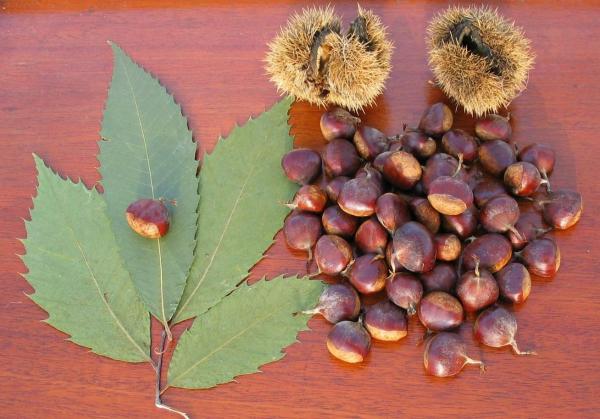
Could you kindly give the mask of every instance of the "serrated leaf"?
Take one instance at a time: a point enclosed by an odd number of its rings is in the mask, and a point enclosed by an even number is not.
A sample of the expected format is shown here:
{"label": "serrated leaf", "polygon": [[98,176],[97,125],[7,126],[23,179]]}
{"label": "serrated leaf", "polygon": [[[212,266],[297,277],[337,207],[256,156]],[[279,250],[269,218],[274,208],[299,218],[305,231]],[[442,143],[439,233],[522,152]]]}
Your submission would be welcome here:
{"label": "serrated leaf", "polygon": [[70,341],[89,348],[97,354],[124,361],[135,362],[149,361],[150,333],[149,316],[124,266],[107,216],[105,203],[95,190],[87,190],[83,184],[64,180],[50,170],[39,157],[35,156],[39,184],[30,221],[26,222],[27,238],[23,241],[26,249],[23,259],[29,271],[25,276],[36,292],[29,296],[50,315],[46,322],[71,336]]}
{"label": "serrated leaf", "polygon": [[236,376],[258,372],[261,365],[278,360],[284,356],[282,349],[296,341],[297,332],[307,329],[307,322],[311,315],[295,314],[313,308],[316,304],[324,286],[322,282],[313,280],[293,278],[284,279],[280,277],[270,281],[263,280],[251,286],[243,285],[218,304],[196,319],[191,329],[182,334],[169,367],[168,385],[173,387],[192,388],[207,388],[233,380]]}
{"label": "serrated leaf", "polygon": [[297,187],[283,176],[280,164],[282,156],[293,148],[293,140],[289,133],[288,112],[292,99],[285,98],[255,119],[250,119],[245,125],[235,128],[227,139],[220,139],[212,153],[205,156],[200,177],[200,191],[202,198],[199,206],[198,227],[198,240],[196,254],[180,304],[173,319],[174,323],[200,315],[218,302],[236,287],[271,244],[276,233],[281,227],[284,219],[289,210],[280,203],[290,200]]}
{"label": "serrated leaf", "polygon": [[[111,44],[114,54],[114,71],[102,124],[99,160],[108,211],[122,256],[140,294],[152,314],[165,325],[177,308],[193,258],[197,223],[198,191],[196,147],[180,107],[158,81],[136,64],[115,44]],[[141,198],[163,198],[176,201],[176,205],[169,205],[171,224],[169,233],[161,239],[151,240],[140,237],[129,228],[125,218],[125,211],[128,205]]]}

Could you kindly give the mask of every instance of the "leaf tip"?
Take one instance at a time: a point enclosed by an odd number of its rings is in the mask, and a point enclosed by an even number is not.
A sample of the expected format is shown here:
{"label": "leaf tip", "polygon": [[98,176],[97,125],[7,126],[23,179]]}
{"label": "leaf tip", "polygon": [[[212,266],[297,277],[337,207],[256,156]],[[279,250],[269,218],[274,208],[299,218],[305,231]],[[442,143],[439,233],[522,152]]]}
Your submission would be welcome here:
{"label": "leaf tip", "polygon": [[110,40],[107,40],[107,43],[111,48],[112,49],[115,61],[119,58],[119,55],[126,55],[125,53],[119,45],[114,42]]}
{"label": "leaf tip", "polygon": [[34,151],[32,154],[33,159],[37,166],[39,163],[43,163],[43,159],[37,154]]}

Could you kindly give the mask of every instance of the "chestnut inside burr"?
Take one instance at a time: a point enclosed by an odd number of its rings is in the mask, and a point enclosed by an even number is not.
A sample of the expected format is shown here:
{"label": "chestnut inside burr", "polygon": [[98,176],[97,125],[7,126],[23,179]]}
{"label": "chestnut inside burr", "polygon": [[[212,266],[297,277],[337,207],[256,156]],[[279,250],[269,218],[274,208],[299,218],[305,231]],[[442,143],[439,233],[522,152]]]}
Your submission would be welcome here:
{"label": "chestnut inside burr", "polygon": [[492,51],[482,38],[479,30],[475,27],[470,19],[464,19],[455,25],[450,32],[448,41],[452,40],[461,46],[466,48],[470,52],[486,59],[491,63],[490,72],[498,76],[501,76],[501,70],[495,62],[495,58]]}

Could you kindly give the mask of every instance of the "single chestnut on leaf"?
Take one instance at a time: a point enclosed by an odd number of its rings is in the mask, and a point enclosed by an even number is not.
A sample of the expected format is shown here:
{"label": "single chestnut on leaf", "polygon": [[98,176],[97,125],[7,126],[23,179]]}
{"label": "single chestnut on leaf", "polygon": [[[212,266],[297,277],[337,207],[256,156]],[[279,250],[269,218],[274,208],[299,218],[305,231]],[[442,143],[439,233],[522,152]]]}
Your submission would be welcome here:
{"label": "single chestnut on leaf", "polygon": [[126,210],[126,218],[131,229],[141,236],[150,239],[157,239],[162,237],[168,233],[170,224],[169,213],[167,208],[162,199],[140,199],[129,205]]}

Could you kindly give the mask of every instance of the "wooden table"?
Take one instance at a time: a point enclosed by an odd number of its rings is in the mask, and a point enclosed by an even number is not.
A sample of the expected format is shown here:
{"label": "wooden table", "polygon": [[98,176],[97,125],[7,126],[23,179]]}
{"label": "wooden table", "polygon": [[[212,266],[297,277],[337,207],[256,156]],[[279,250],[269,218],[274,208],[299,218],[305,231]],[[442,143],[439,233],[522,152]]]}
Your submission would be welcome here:
{"label": "wooden table", "polygon": [[[158,1],[18,1],[0,1],[0,208],[0,350],[0,417],[169,417],[153,407],[153,370],[147,365],[127,365],[88,353],[85,349],[65,341],[66,336],[41,322],[47,315],[26,297],[32,290],[19,274],[26,269],[17,256],[25,251],[18,239],[26,236],[22,218],[27,218],[36,183],[32,152],[38,153],[63,175],[82,178],[89,186],[99,180],[96,157],[100,122],[112,70],[112,56],[106,40],[118,42],[132,57],[159,77],[181,103],[202,151],[212,149],[218,136],[277,101],[277,93],[265,76],[262,65],[266,42],[273,37],[292,11],[302,9],[301,1],[270,5],[257,1],[218,2],[193,5],[189,0],[167,8]],[[485,376],[472,367],[455,379],[441,380],[425,376],[422,365],[421,328],[412,319],[408,338],[393,344],[375,343],[369,360],[361,366],[349,366],[332,359],[323,344],[329,327],[323,319],[311,319],[312,332],[304,332],[282,361],[264,367],[262,372],[207,391],[168,390],[164,400],[196,417],[270,417],[464,416],[600,417],[600,288],[598,255],[600,239],[598,180],[600,176],[599,150],[600,106],[600,4],[596,2],[528,2],[499,3],[500,11],[524,27],[538,56],[526,92],[511,105],[516,140],[521,144],[540,141],[554,146],[559,158],[553,181],[556,187],[576,188],[585,196],[585,215],[574,229],[556,235],[563,256],[561,269],[554,281],[535,280],[530,300],[517,310],[520,344],[538,349],[539,357],[518,358],[507,351],[470,346],[471,354],[483,356],[489,367]],[[432,77],[426,66],[424,35],[427,22],[443,3],[362,1],[361,5],[374,8],[382,17],[396,45],[393,75],[376,108],[367,112],[366,121],[391,134],[400,131],[403,122],[415,124],[426,105],[442,98],[427,82]],[[288,251],[280,238],[252,274],[252,278],[304,271],[303,254]],[[304,103],[294,104],[292,119],[298,145],[322,147],[317,121],[321,111]],[[355,3],[335,6],[348,20],[354,15]],[[473,121],[458,113],[457,125],[472,130]],[[467,325],[460,331],[471,341]]]}

